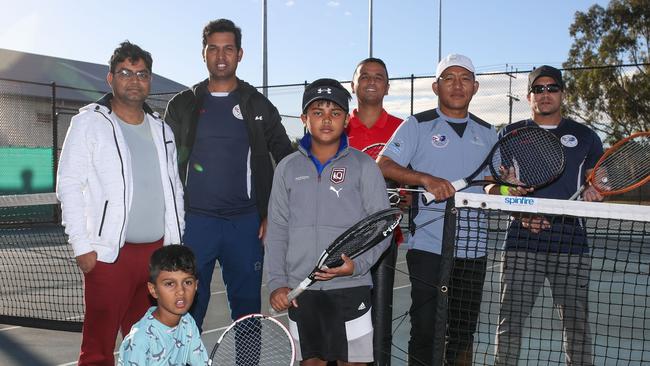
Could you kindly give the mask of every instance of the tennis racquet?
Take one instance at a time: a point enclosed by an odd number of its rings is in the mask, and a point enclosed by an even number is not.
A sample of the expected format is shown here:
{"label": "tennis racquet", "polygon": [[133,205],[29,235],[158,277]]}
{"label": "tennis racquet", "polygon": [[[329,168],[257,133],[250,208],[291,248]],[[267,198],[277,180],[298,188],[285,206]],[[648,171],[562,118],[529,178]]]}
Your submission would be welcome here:
{"label": "tennis racquet", "polygon": [[374,143],[363,148],[362,151],[363,152],[367,154],[372,158],[376,160],[380,153],[384,148],[387,145],[384,143]]}
{"label": "tennis racquet", "polygon": [[[553,181],[563,172],[565,165],[565,157],[562,145],[558,138],[551,133],[537,126],[525,126],[511,131],[497,141],[484,161],[473,173],[465,178],[450,182],[456,192],[470,186],[491,184],[495,182],[502,185],[527,188],[537,188],[545,185]],[[476,179],[487,167],[495,181]],[[435,200],[435,196],[429,192],[424,192],[422,201],[427,205]]]}
{"label": "tennis racquet", "polygon": [[292,366],[295,356],[295,348],[289,331],[276,319],[260,314],[251,314],[240,318],[228,327],[218,340],[211,353],[209,365],[269,365]]}
{"label": "tennis racquet", "polygon": [[585,184],[581,186],[578,190],[569,200],[577,199],[583,192],[586,187],[587,183],[591,184],[601,195],[606,196],[624,193],[641,186],[650,180],[650,132],[640,132],[632,135],[616,143],[606,151],[596,164],[590,173]]}
{"label": "tennis racquet", "polygon": [[297,297],[311,285],[316,282],[315,274],[325,268],[334,268],[342,265],[343,261],[340,256],[344,254],[351,259],[355,258],[379,243],[387,237],[389,237],[398,226],[402,216],[400,208],[389,208],[375,213],[363,219],[351,227],[333,241],[328,248],[324,250],[311,273],[295,288],[287,294],[289,302]]}

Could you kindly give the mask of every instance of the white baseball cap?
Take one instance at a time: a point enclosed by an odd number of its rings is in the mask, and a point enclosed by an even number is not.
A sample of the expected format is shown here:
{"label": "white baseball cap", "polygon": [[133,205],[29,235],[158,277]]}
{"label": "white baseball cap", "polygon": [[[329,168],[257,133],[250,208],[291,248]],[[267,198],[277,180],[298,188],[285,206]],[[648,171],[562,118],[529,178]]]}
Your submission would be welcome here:
{"label": "white baseball cap", "polygon": [[457,54],[449,54],[440,61],[437,66],[436,73],[436,78],[439,78],[442,73],[448,68],[454,66],[459,66],[464,68],[473,73],[475,73],[475,69],[473,64],[471,60],[467,57],[463,55]]}

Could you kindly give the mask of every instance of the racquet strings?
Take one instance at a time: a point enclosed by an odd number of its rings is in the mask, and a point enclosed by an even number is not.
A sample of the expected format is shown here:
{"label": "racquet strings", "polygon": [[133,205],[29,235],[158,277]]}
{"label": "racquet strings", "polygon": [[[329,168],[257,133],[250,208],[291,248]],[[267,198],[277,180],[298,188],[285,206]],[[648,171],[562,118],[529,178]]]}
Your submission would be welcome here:
{"label": "racquet strings", "polygon": [[604,158],[594,170],[591,183],[599,192],[616,191],[622,191],[641,182],[650,175],[650,134],[641,134],[628,140],[624,143],[616,150]]}
{"label": "racquet strings", "polygon": [[368,146],[362,149],[362,151],[371,157],[371,158],[376,160],[379,155],[379,154],[383,149],[386,145],[382,143],[377,143]]}
{"label": "racquet strings", "polygon": [[528,187],[537,187],[542,186],[552,181],[560,175],[564,169],[565,163],[564,151],[560,142],[554,135],[541,128],[523,128],[512,132],[499,141],[499,145],[492,156],[490,168],[494,178],[500,183]]}
{"label": "racquet strings", "polygon": [[344,263],[340,256],[345,253],[348,257],[353,258],[367,249],[386,237],[382,234],[394,225],[399,218],[396,216],[399,210],[386,210],[386,213],[382,215],[363,222],[353,229],[348,231],[345,235],[341,236],[335,245],[328,251],[329,255],[322,264],[330,268],[338,267]]}
{"label": "racquet strings", "polygon": [[281,325],[266,317],[247,317],[236,322],[222,337],[211,358],[213,365],[277,365],[288,366],[293,364],[293,350],[291,340]]}

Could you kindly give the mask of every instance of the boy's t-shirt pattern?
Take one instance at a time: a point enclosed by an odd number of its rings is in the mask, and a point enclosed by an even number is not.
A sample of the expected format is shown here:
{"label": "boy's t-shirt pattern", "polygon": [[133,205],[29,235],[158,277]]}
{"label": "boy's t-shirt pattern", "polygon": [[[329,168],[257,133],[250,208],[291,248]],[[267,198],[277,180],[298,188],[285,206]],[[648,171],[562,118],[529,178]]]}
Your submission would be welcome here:
{"label": "boy's t-shirt pattern", "polygon": [[126,366],[163,365],[167,366],[174,365],[184,366],[188,364],[193,365],[208,365],[209,360],[208,355],[195,322],[189,313],[182,316],[177,327],[168,327],[153,317],[153,312],[157,307],[151,307],[146,313],[141,320],[134,324],[129,334],[125,337],[120,346],[118,361],[118,366]]}

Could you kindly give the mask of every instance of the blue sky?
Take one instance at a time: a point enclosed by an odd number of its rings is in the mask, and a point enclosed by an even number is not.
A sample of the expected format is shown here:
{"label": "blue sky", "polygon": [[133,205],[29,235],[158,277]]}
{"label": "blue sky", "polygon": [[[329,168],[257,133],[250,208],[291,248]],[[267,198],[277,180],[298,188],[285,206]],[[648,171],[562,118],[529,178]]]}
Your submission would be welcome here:
{"label": "blue sky", "polygon": [[[174,1],[134,1],[114,0],[109,2],[64,0],[50,1],[23,0],[19,1],[0,0],[0,47],[34,53],[105,64],[118,42],[128,39],[153,53],[155,72],[188,86],[207,76],[201,57],[201,30],[208,21],[218,18],[230,18],[242,28],[244,56],[238,71],[239,76],[255,85],[262,85],[262,0],[189,0],[183,3]],[[545,64],[559,66],[566,58],[572,41],[568,32],[576,11],[585,11],[596,2],[605,6],[607,1],[583,0],[548,0],[543,3],[538,1],[494,0],[490,1],[442,0],[442,54],[463,53],[471,57],[479,72],[504,71],[506,63],[522,70]],[[368,0],[268,0],[269,84],[299,83],[326,76],[348,81],[358,61],[368,56]],[[388,65],[390,76],[433,75],[438,56],[438,0],[374,0],[373,56],[383,58]],[[282,114],[299,114],[299,90],[275,90],[270,97],[279,107]],[[428,108],[434,94],[427,91],[430,80],[421,85],[423,98],[415,108]],[[393,106],[398,115],[408,114],[403,101]],[[395,98],[406,89],[392,84],[391,93]]]}

